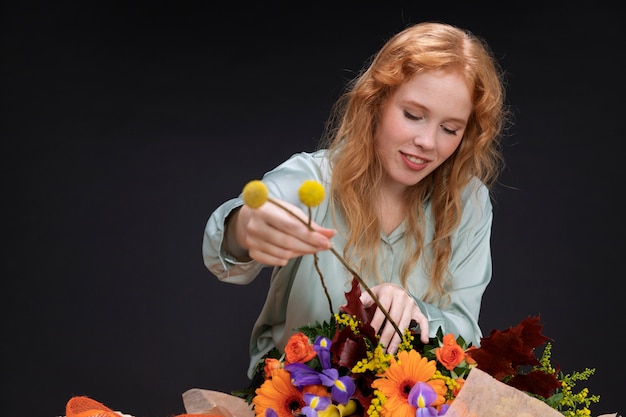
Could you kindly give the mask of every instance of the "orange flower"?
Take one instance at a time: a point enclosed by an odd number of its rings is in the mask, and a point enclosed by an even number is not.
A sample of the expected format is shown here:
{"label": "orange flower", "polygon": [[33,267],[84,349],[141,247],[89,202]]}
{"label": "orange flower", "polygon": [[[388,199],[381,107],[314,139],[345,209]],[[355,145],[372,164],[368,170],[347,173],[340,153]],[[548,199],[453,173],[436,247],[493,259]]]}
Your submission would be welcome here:
{"label": "orange flower", "polygon": [[471,356],[471,351],[477,349],[476,346],[472,346],[466,350],[465,355],[465,360],[467,364],[471,367],[476,366],[477,364],[476,360],[474,360]]}
{"label": "orange flower", "polygon": [[458,387],[453,390],[453,394],[455,398],[459,393],[465,382],[465,379],[463,378],[456,378],[455,381],[457,382],[458,386]]}
{"label": "orange flower", "polygon": [[286,364],[299,362],[304,363],[312,359],[316,356],[316,353],[313,346],[306,335],[302,332],[298,332],[290,337],[285,347],[285,360]]}
{"label": "orange flower", "polygon": [[271,378],[274,370],[283,368],[281,362],[277,359],[267,357],[269,358],[265,358],[265,363],[264,370],[265,378]]}
{"label": "orange flower", "polygon": [[453,334],[448,334],[443,337],[443,345],[439,348],[434,349],[438,361],[448,370],[452,370],[465,359],[465,352],[457,343]]}
{"label": "orange flower", "polygon": [[[391,358],[389,367],[381,377],[373,381],[372,386],[383,394],[387,399],[383,406],[382,415],[398,417],[415,417],[416,410],[407,402],[408,394],[413,386],[418,382],[432,382],[428,380],[434,375],[436,368],[436,362],[421,356],[419,352],[412,350],[410,351],[402,351],[397,354],[398,359]],[[435,385],[434,387],[439,397],[439,392]]]}
{"label": "orange flower", "polygon": [[288,371],[281,369],[273,369],[272,379],[266,379],[260,387],[256,389],[255,396],[252,400],[256,416],[264,416],[268,408],[274,409],[278,417],[292,417],[300,412],[301,408],[306,405],[303,399],[303,393],[310,392],[319,396],[328,396],[328,392],[325,386],[306,386],[301,393],[291,382],[291,377]]}
{"label": "orange flower", "polygon": [[437,399],[431,405],[440,409],[441,405],[445,404],[445,397],[448,390],[446,383],[440,379],[429,380],[428,383],[433,389],[437,395]]}

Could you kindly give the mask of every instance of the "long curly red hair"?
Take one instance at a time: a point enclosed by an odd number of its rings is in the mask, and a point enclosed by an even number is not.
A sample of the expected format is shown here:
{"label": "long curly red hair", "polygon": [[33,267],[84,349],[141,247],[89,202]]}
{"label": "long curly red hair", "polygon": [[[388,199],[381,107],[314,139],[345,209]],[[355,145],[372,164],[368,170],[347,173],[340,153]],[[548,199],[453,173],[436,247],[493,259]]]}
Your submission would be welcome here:
{"label": "long curly red hair", "polygon": [[427,302],[437,300],[447,293],[448,265],[451,255],[451,236],[459,224],[462,210],[461,193],[472,177],[476,177],[489,187],[493,185],[503,164],[499,140],[507,118],[504,101],[505,91],[502,72],[491,50],[485,41],[466,30],[442,23],[426,22],[408,27],[391,38],[352,82],[337,102],[327,125],[324,137],[319,145],[330,150],[333,170],[331,186],[332,203],[340,208],[349,232],[344,255],[351,258],[363,275],[376,275],[377,256],[381,230],[374,201],[384,171],[375,148],[375,134],[382,108],[399,86],[421,72],[441,69],[460,72],[472,92],[473,108],[461,143],[452,156],[422,181],[406,190],[407,247],[408,252],[401,270],[401,282],[406,287],[407,276],[424,252],[424,203],[430,199],[435,221],[434,233],[427,263],[430,268],[431,281],[430,288],[424,298]]}

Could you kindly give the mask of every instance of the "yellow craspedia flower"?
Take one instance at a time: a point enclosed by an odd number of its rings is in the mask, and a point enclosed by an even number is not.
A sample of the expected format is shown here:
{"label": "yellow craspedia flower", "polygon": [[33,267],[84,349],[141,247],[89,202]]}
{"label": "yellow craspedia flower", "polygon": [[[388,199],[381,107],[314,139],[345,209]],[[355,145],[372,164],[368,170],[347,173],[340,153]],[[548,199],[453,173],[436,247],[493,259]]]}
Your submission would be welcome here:
{"label": "yellow craspedia flower", "polygon": [[261,206],[268,200],[268,196],[269,192],[267,187],[262,181],[258,180],[253,180],[244,185],[242,197],[245,204],[251,208],[255,209]]}
{"label": "yellow craspedia flower", "polygon": [[320,204],[323,200],[325,196],[325,190],[321,183],[315,180],[305,180],[300,187],[298,193],[300,201],[304,204],[309,207],[314,207]]}

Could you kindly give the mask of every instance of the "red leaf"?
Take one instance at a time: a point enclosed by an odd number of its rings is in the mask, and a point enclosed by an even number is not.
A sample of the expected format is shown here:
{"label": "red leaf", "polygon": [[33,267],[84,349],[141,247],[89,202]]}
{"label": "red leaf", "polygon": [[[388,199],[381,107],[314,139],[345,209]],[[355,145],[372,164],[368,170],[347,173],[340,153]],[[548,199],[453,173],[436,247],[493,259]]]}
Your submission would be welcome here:
{"label": "red leaf", "polygon": [[374,395],[373,396],[374,391],[371,385],[374,379],[373,374],[368,372],[361,374],[350,374],[354,379],[357,388],[352,398],[356,400],[360,404],[360,408],[362,411],[357,410],[357,413],[353,414],[355,416],[363,416],[367,415],[364,410],[368,410]]}
{"label": "red leaf", "polygon": [[342,313],[348,314],[356,318],[360,322],[359,331],[362,335],[362,336],[367,338],[372,342],[373,346],[377,346],[378,340],[376,337],[376,332],[370,324],[371,318],[372,318],[377,307],[375,303],[368,307],[364,307],[360,299],[361,289],[357,279],[353,277],[351,290],[345,294],[347,302],[345,305],[340,306],[339,310]]}
{"label": "red leaf", "polygon": [[331,351],[333,359],[333,363],[339,366],[347,367],[349,369],[355,366],[358,361],[367,356],[367,347],[363,338],[355,335],[350,327],[346,327],[341,332],[335,333],[331,347]]}
{"label": "red leaf", "polygon": [[355,317],[363,323],[365,324],[369,324],[377,306],[374,304],[368,307],[364,307],[360,299],[361,289],[357,279],[353,277],[351,290],[345,294],[345,296],[347,303],[340,307],[340,312],[348,314]]}
{"label": "red leaf", "polygon": [[537,370],[529,372],[528,374],[519,374],[514,376],[507,384],[517,389],[547,398],[553,395],[555,390],[561,387],[561,384],[555,375],[546,373],[542,371]]}
{"label": "red leaf", "polygon": [[468,351],[469,355],[478,363],[478,367],[498,380],[502,380],[507,377],[518,374],[520,366],[529,366],[540,365],[534,354],[534,349],[550,339],[540,333],[542,328],[538,316],[524,319],[516,326],[503,331],[492,330],[489,336],[482,338],[479,348]]}

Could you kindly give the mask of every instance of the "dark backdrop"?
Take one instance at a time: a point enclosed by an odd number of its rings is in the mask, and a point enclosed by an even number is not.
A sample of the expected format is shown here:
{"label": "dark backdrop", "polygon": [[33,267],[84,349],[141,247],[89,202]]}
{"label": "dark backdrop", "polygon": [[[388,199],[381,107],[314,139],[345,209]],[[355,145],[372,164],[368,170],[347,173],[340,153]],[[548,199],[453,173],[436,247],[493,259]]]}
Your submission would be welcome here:
{"label": "dark backdrop", "polygon": [[222,284],[204,268],[200,251],[204,225],[212,209],[296,151],[314,150],[333,101],[366,60],[395,32],[417,21],[439,20],[463,26],[487,39],[507,73],[508,97],[516,122],[503,143],[507,164],[497,188],[493,234],[494,278],[485,295],[480,321],[484,330],[508,328],[529,315],[541,315],[544,334],[554,339],[553,357],[566,373],[594,366],[597,373],[585,384],[603,400],[592,408],[594,415],[625,410],[623,400],[623,297],[621,292],[624,224],[623,205],[624,45],[623,12],[594,2],[581,7],[449,5],[432,6],[419,2],[395,2],[374,6],[362,2],[292,3],[288,6],[258,3],[214,7],[207,2],[89,2],[36,4],[28,1],[4,5],[0,17],[2,44],[3,225],[1,415],[54,417],[63,414],[66,402],[74,395],[87,395],[115,409],[141,417],[164,417],[183,412],[181,393],[195,387],[228,391],[246,386],[248,334],[265,295],[267,275],[247,287]]}

